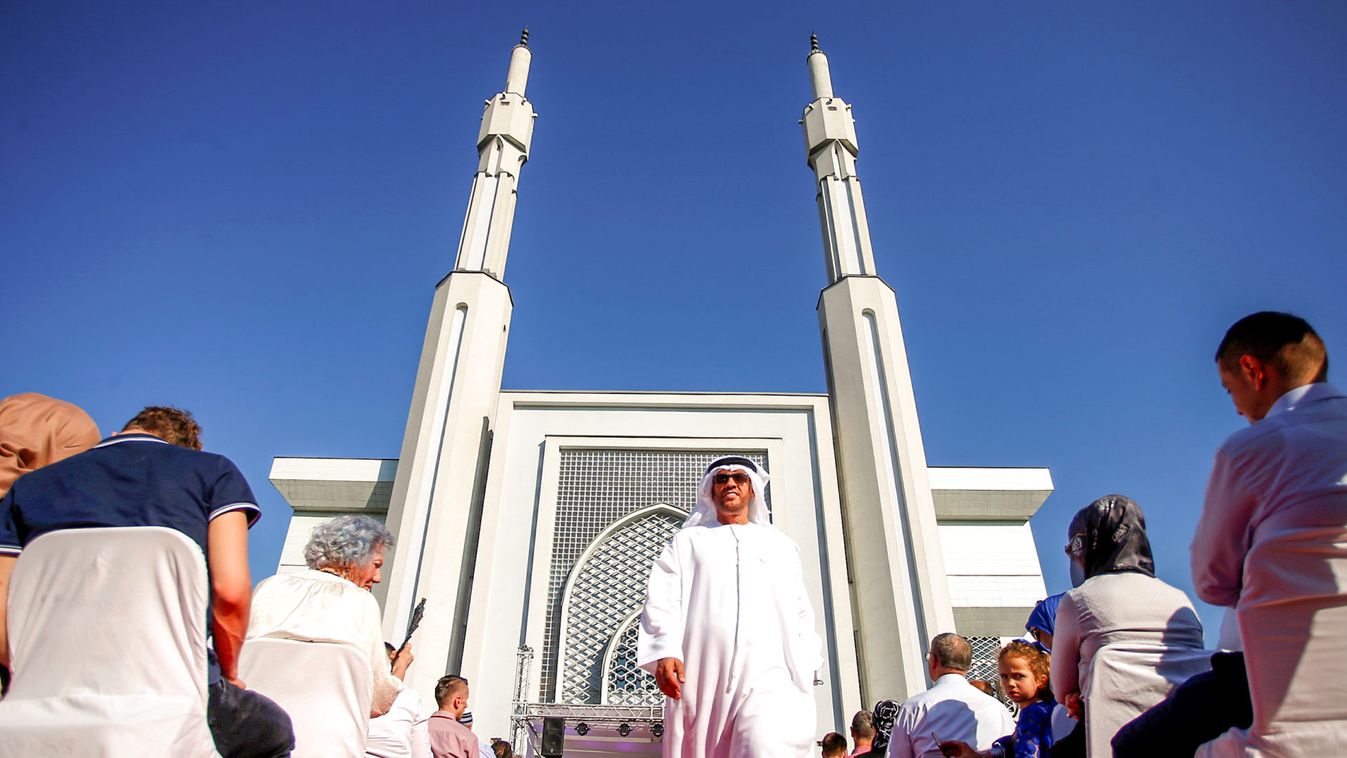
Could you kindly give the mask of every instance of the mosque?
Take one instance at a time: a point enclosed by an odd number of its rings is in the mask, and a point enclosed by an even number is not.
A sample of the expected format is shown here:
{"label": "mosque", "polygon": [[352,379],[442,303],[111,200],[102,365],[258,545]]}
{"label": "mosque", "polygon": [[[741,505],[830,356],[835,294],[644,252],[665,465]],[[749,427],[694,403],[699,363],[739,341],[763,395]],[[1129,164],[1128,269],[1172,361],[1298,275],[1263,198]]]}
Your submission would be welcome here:
{"label": "mosque", "polygon": [[634,667],[636,631],[651,563],[693,505],[697,481],[709,460],[730,453],[754,459],[772,474],[768,497],[773,522],[799,545],[826,662],[814,686],[818,731],[843,730],[854,712],[882,698],[902,699],[927,687],[924,656],[930,636],[955,629],[975,644],[974,676],[992,677],[1000,639],[1022,635],[1024,619],[1046,591],[1028,521],[1053,490],[1047,468],[930,467],[926,459],[896,298],[876,266],[857,169],[858,142],[850,105],[834,94],[827,57],[814,39],[807,61],[813,91],[801,122],[816,194],[828,275],[817,304],[828,393],[511,391],[500,387],[514,301],[504,275],[521,171],[529,155],[536,114],[525,93],[531,62],[526,32],[511,54],[505,88],[487,101],[477,141],[479,159],[453,269],[436,285],[400,455],[396,460],[276,457],[269,478],[294,509],[278,572],[302,568],[302,547],[313,525],[335,515],[360,512],[384,521],[397,540],[376,593],[383,609],[385,639],[400,643],[418,599],[427,599],[408,681],[430,706],[435,681],[447,672],[468,677],[477,734],[511,739],[520,753],[534,754],[544,717],[564,718],[567,756],[659,754],[663,702],[652,677]]}

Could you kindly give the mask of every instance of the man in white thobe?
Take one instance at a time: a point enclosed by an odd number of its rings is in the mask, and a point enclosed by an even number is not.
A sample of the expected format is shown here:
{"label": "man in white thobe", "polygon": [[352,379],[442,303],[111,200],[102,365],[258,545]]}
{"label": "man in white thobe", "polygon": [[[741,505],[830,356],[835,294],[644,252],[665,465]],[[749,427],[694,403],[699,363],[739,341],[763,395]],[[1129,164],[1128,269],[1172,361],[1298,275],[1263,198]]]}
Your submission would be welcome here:
{"label": "man in white thobe", "polygon": [[696,508],[653,565],[639,633],[638,666],[652,673],[666,696],[664,751],[665,758],[808,757],[813,747],[815,719],[812,683],[820,662],[821,641],[815,630],[813,612],[806,595],[798,546],[772,525],[763,497],[768,475],[750,459],[730,455],[712,462],[700,483]]}

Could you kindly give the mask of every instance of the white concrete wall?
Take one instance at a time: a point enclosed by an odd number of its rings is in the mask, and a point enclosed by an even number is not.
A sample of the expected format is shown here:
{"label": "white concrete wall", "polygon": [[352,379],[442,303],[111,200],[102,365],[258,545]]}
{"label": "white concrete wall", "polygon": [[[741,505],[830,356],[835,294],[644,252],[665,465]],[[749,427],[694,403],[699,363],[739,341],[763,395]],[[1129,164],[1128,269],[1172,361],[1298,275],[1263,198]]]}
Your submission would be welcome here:
{"label": "white concrete wall", "polygon": [[816,396],[576,393],[503,393],[500,400],[461,672],[473,682],[473,711],[483,733],[506,734],[519,644],[524,641],[536,651],[526,697],[535,702],[539,696],[545,607],[561,449],[569,447],[704,450],[732,448],[768,450],[775,524],[799,544],[820,634],[828,643],[824,686],[815,688],[819,730],[836,729],[861,707],[837,486],[826,398]]}
{"label": "white concrete wall", "polygon": [[958,607],[1031,607],[1047,594],[1040,567],[1033,535],[1028,523],[1010,524],[962,522],[939,524],[939,532],[952,606]]}

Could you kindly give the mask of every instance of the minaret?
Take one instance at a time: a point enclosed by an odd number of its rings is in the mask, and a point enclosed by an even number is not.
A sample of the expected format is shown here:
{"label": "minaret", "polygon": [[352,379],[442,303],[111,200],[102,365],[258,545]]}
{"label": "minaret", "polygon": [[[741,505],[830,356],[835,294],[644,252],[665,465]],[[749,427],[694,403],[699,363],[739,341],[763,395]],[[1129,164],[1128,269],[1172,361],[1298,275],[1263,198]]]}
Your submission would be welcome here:
{"label": "minaret", "polygon": [[894,291],[877,274],[856,166],[858,144],[850,105],[834,96],[827,58],[813,36],[808,60],[814,99],[804,110],[802,122],[809,165],[814,170],[829,284],[822,292],[818,306],[829,386],[847,540],[864,702],[885,698],[902,699],[927,687],[924,657],[931,637],[954,627],[924,449]]}
{"label": "minaret", "polygon": [[510,289],[502,282],[513,219],[519,173],[527,158],[536,114],[525,95],[531,57],[526,29],[512,51],[505,89],[487,100],[476,145],[481,159],[474,178],[454,269],[436,285],[387,519],[397,544],[384,568],[384,639],[400,642],[417,598],[428,598],[425,615],[414,644],[415,662],[408,683],[421,692],[430,691],[439,677],[457,667],[476,548],[481,494],[499,392],[512,308]]}

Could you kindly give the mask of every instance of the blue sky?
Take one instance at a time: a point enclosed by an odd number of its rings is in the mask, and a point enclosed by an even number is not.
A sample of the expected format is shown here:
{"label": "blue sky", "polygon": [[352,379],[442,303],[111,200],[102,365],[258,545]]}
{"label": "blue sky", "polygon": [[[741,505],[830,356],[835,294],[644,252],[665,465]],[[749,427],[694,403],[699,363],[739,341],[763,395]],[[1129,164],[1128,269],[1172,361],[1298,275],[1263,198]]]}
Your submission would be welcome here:
{"label": "blue sky", "polygon": [[[506,388],[823,391],[824,382],[815,303],[826,278],[811,181],[796,120],[810,96],[805,57],[813,30],[830,56],[836,93],[853,104],[861,146],[860,165],[879,271],[898,293],[929,461],[934,465],[1050,466],[1058,489],[1033,522],[1050,590],[1068,586],[1061,548],[1068,516],[1097,495],[1122,491],[1146,509],[1161,577],[1188,590],[1187,552],[1213,448],[1241,423],[1218,384],[1210,355],[1228,323],[1255,309],[1294,310],[1318,326],[1334,356],[1347,361],[1347,43],[1347,6],[1336,2],[1041,3],[278,3],[9,3],[0,14],[0,224],[9,348],[0,394],[36,390],[80,403],[110,433],[146,403],[189,407],[205,426],[207,447],[237,460],[256,490],[266,517],[251,535],[255,580],[273,571],[290,510],[266,478],[273,455],[396,457],[434,284],[451,268],[476,156],[473,148],[483,99],[502,88],[510,48],[527,23],[535,60],[528,93],[540,115],[521,190],[507,278],[516,304],[504,380]],[[733,351],[706,349],[721,334],[739,338]]]}

